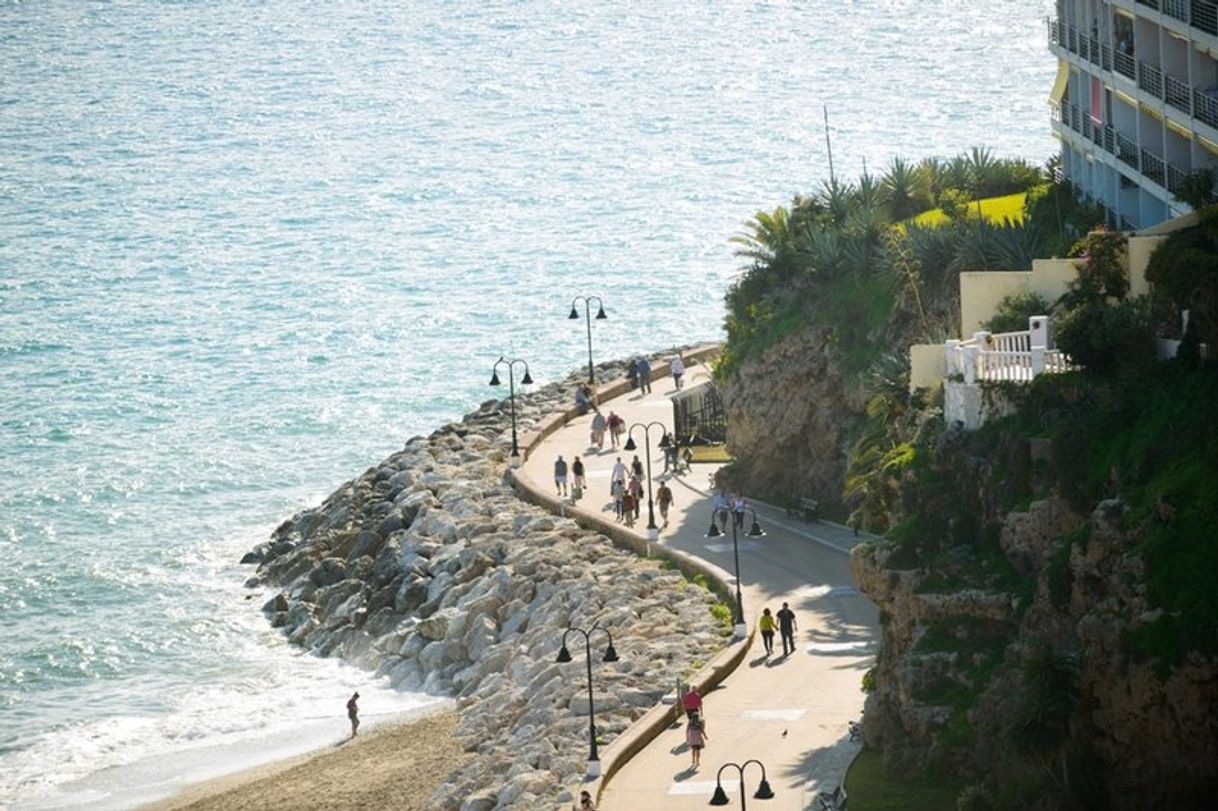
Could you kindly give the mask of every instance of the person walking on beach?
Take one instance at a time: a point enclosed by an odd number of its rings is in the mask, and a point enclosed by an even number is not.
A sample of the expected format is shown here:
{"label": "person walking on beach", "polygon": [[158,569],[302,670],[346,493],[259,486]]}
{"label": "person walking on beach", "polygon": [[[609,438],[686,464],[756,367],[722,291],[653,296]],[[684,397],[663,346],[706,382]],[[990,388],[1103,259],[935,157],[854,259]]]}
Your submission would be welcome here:
{"label": "person walking on beach", "polygon": [[763,613],[758,622],[758,626],[761,634],[766,655],[769,656],[773,654],[773,640],[775,628],[775,620],[769,608],[767,607],[763,609]]}
{"label": "person walking on beach", "polygon": [[348,716],[351,724],[351,737],[354,738],[357,734],[360,723],[358,715],[359,710],[357,701],[361,697],[356,691],[346,704]]}
{"label": "person walking on beach", "polygon": [[670,365],[670,369],[674,382],[676,391],[680,391],[682,387],[682,379],[685,372],[685,368],[682,360],[679,355],[672,358]]}
{"label": "person walking on beach", "polygon": [[554,478],[557,494],[560,496],[567,496],[568,464],[560,454],[554,464]]}
{"label": "person walking on beach", "polygon": [[704,747],[708,738],[705,722],[700,712],[693,712],[689,716],[686,728],[686,738],[691,754],[691,769],[696,770],[700,765],[701,752]]}
{"label": "person walking on beach", "polygon": [[603,449],[604,437],[606,429],[606,418],[598,409],[594,409],[595,413],[591,423],[591,444],[597,447],[598,450]]}
{"label": "person walking on beach", "polygon": [[578,500],[582,495],[583,491],[586,486],[586,474],[585,467],[579,456],[575,456],[571,468],[573,478],[572,495],[574,499]]}
{"label": "person walking on beach", "polygon": [[669,508],[673,502],[673,494],[671,490],[664,481],[660,485],[656,493],[656,498],[663,523],[665,529],[668,525],[668,516]]}
{"label": "person walking on beach", "polygon": [[794,612],[790,610],[788,603],[784,602],[781,609],[777,614],[782,641],[784,657],[794,653],[796,649],[794,638],[794,633],[797,628]]}
{"label": "person walking on beach", "polygon": [[651,367],[649,362],[646,357],[640,357],[637,362],[637,370],[640,388],[644,394],[651,393]]}

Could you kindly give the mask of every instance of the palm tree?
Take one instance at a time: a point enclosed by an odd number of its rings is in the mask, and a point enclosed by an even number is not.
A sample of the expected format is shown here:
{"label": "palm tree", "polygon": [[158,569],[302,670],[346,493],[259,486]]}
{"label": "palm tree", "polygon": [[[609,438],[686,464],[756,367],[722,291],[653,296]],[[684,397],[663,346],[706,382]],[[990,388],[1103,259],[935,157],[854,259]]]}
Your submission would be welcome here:
{"label": "palm tree", "polygon": [[994,174],[998,168],[998,164],[989,148],[973,146],[965,159],[969,184],[969,188],[978,199],[988,196],[994,191]]}
{"label": "palm tree", "polygon": [[752,268],[768,271],[770,275],[783,280],[791,278],[798,269],[796,240],[791,228],[789,212],[785,207],[779,206],[771,212],[759,211],[746,224],[746,231],[730,238],[731,242],[741,246],[734,254],[749,260]]}
{"label": "palm tree", "polygon": [[929,157],[922,160],[918,166],[918,173],[925,192],[932,203],[937,206],[942,193],[951,187],[951,180],[947,164],[941,159],[937,157]]}
{"label": "palm tree", "polygon": [[907,219],[928,207],[918,191],[921,184],[920,173],[916,167],[901,157],[894,157],[881,182],[884,193],[884,201],[887,206],[889,215],[893,221],[898,222]]}

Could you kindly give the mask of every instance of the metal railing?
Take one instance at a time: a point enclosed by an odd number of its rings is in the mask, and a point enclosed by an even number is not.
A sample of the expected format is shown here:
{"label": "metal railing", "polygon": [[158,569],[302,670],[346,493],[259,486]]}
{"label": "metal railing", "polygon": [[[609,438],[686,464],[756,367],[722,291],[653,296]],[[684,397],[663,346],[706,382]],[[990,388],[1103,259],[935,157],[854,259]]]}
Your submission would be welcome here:
{"label": "metal railing", "polygon": [[1166,172],[1167,188],[1170,193],[1176,194],[1182,189],[1188,173],[1169,163]]}
{"label": "metal railing", "polygon": [[1211,95],[1198,89],[1194,89],[1193,94],[1194,111],[1193,115],[1198,119],[1213,127],[1218,127],[1218,99]]}
{"label": "metal railing", "polygon": [[1138,148],[1135,142],[1122,134],[1117,133],[1116,138],[1116,155],[1118,159],[1134,168],[1139,168],[1138,159]]}
{"label": "metal railing", "polygon": [[1144,176],[1161,186],[1166,186],[1166,170],[1164,160],[1143,147],[1141,151],[1141,171]]}
{"label": "metal railing", "polygon": [[1140,89],[1162,100],[1164,89],[1163,74],[1158,66],[1144,60],[1138,60],[1138,85]]}
{"label": "metal railing", "polygon": [[1143,5],[1155,10],[1160,10],[1160,5],[1159,0],[1137,0],[1138,5]]}
{"label": "metal railing", "polygon": [[1115,154],[1116,145],[1115,144],[1115,130],[1110,124],[1109,126],[1105,126],[1103,136],[1103,146],[1105,150],[1110,153]]}
{"label": "metal railing", "polygon": [[1136,67],[1135,60],[1132,54],[1117,51],[1114,55],[1114,67],[1115,71],[1131,79],[1136,78]]}
{"label": "metal railing", "polygon": [[1162,10],[1165,15],[1187,23],[1189,20],[1188,0],[1162,0]]}
{"label": "metal railing", "polygon": [[1164,75],[1164,99],[1166,103],[1187,114],[1192,115],[1190,86],[1185,82],[1170,75]]}
{"label": "metal railing", "polygon": [[1218,4],[1205,0],[1191,0],[1191,25],[1211,35],[1218,35]]}

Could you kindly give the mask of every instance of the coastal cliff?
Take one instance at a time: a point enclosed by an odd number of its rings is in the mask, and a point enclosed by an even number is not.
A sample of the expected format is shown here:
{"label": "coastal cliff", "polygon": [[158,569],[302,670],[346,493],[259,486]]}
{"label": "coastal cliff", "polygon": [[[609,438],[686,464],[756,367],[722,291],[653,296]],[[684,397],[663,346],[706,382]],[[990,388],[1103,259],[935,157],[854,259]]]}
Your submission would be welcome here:
{"label": "coastal cliff", "polygon": [[1139,533],[1121,527],[1128,509],[1120,500],[1103,501],[1090,516],[1079,516],[1059,499],[1047,499],[1007,516],[1001,531],[1001,552],[1024,579],[950,584],[942,566],[903,566],[897,545],[882,542],[857,548],[852,559],[858,587],[882,609],[882,643],[866,708],[864,731],[868,744],[883,749],[890,764],[910,772],[930,766],[990,774],[999,785],[1041,786],[1045,769],[1062,779],[1071,802],[1118,808],[1202,807],[1218,780],[1218,744],[1212,711],[1218,699],[1218,661],[1196,652],[1166,672],[1130,650],[1129,641],[1160,614],[1147,601]]}
{"label": "coastal cliff", "polygon": [[[406,447],[339,488],[318,507],[298,513],[245,558],[259,567],[249,587],[274,590],[263,611],[293,642],[319,655],[337,656],[382,675],[401,688],[455,696],[461,719],[457,733],[474,757],[430,798],[428,808],[466,811],[570,805],[566,787],[579,781],[587,754],[588,703],[582,666],[555,663],[563,631],[572,626],[609,628],[621,661],[594,664],[597,737],[606,742],[660,701],[680,677],[711,658],[725,641],[710,612],[717,598],[677,573],[615,547],[608,538],[518,500],[505,476],[511,441],[506,402],[489,401],[461,421],[407,442]],[[516,399],[517,417],[522,432],[539,419],[567,406],[579,376]],[[603,378],[621,373],[620,364],[601,367]]]}
{"label": "coastal cliff", "polygon": [[834,353],[831,328],[809,328],[772,344],[758,354],[741,361],[739,368],[719,382],[729,426],[728,447],[735,461],[723,473],[726,485],[781,504],[805,495],[826,503],[839,501],[843,489],[855,424],[862,414],[862,405],[846,384]]}

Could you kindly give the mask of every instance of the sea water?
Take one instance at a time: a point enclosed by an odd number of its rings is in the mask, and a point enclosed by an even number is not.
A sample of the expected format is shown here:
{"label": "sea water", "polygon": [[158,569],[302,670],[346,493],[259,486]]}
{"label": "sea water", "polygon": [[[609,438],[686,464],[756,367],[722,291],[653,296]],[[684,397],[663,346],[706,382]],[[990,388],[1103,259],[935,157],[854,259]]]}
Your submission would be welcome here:
{"label": "sea water", "polygon": [[0,807],[127,806],[212,772],[342,737],[346,696],[359,688],[368,715],[391,715],[430,699],[375,686],[367,674],[293,650],[270,628],[241,584],[253,571],[236,560],[279,522],[439,422],[453,419],[500,391],[486,385],[499,355],[524,358],[538,383],[558,378],[587,361],[585,322],[566,319],[575,295],[601,295],[609,320],[592,322],[598,360],[720,337],[723,293],[741,265],[729,240],[754,213],[816,189],[829,176],[823,110],[828,107],[835,171],[844,178],[882,169],[893,156],[953,155],[976,145],[1041,162],[1053,152],[1046,98],[1054,71],[1042,24],[1048,0],[817,0],[810,2],[421,2],[409,0],[318,3],[38,0],[0,3],[0,735]]}

